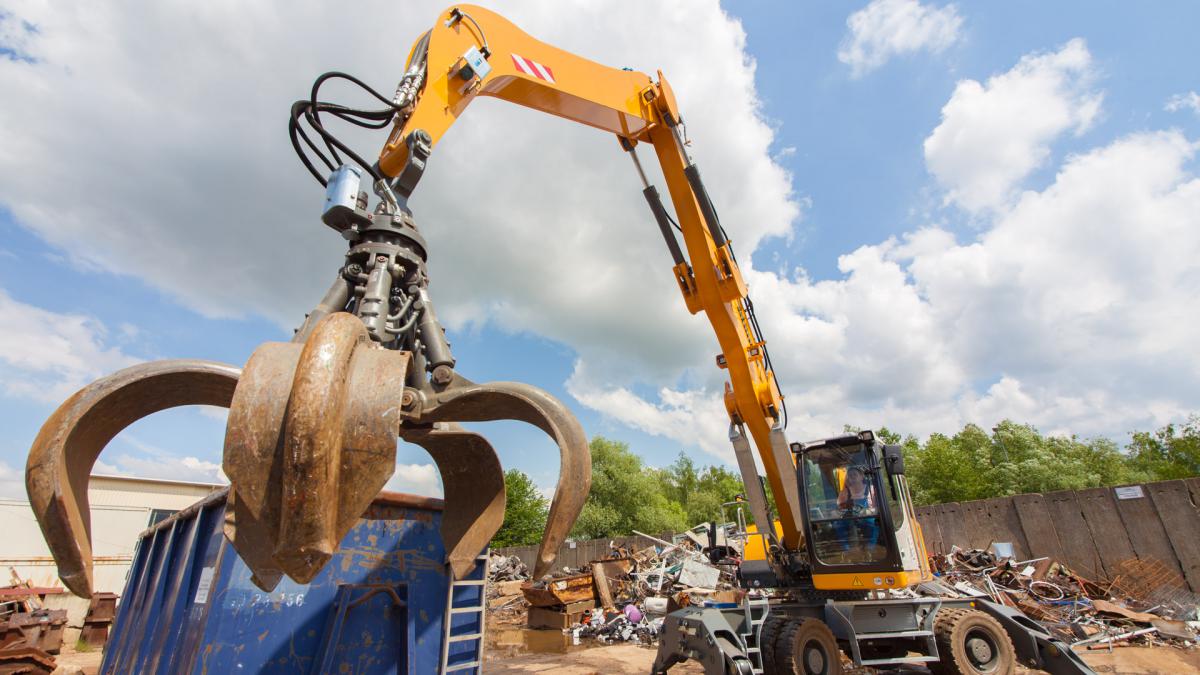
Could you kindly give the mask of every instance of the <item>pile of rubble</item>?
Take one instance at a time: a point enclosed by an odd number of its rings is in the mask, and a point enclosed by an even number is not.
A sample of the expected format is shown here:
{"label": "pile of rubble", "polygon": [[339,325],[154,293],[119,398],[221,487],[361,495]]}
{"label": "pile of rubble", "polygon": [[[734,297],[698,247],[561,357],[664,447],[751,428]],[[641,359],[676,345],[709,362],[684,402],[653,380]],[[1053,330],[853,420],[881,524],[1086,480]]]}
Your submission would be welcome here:
{"label": "pile of rubble", "polygon": [[517,558],[493,554],[489,566],[488,607],[492,621],[504,624],[524,623],[532,628],[558,629],[570,633],[575,643],[586,640],[651,644],[657,640],[665,615],[681,607],[711,603],[738,603],[743,595],[736,587],[737,558],[713,562],[689,539],[674,543],[649,537],[657,544],[633,552],[613,547],[608,557],[576,569],[566,568],[541,580],[529,580],[527,567]]}
{"label": "pile of rubble", "polygon": [[529,579],[529,571],[524,562],[517,556],[504,556],[493,553],[489,560],[488,577],[486,601],[489,620],[503,625],[516,625],[524,623],[526,619],[527,604],[524,599],[521,588]]}
{"label": "pile of rubble", "polygon": [[944,597],[981,597],[1017,609],[1038,622],[1054,635],[1073,647],[1081,649],[1107,649],[1129,645],[1170,645],[1188,648],[1200,646],[1197,635],[1200,630],[1200,596],[1186,590],[1183,580],[1156,560],[1136,559],[1123,562],[1113,580],[1093,581],[1049,558],[1014,560],[1011,544],[994,544],[987,550],[965,550],[954,547],[949,555],[931,557],[938,578],[917,588],[919,594]]}
{"label": "pile of rubble", "polygon": [[61,650],[67,611],[62,609],[48,609],[44,607],[44,596],[50,593],[61,593],[61,588],[37,588],[24,581],[0,588],[0,673],[27,673],[32,675],[52,672],[56,668],[55,657]]}

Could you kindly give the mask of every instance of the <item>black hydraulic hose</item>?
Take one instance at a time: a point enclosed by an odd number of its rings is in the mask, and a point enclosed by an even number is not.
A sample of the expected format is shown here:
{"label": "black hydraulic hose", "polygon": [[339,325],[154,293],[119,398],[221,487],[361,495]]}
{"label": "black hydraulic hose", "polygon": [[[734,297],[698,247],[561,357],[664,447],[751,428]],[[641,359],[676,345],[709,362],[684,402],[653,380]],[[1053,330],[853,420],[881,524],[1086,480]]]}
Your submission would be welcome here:
{"label": "black hydraulic hose", "polygon": [[684,173],[692,188],[710,234],[718,247],[724,246],[727,241],[713,205],[701,179],[697,165],[693,163],[684,168]]}
{"label": "black hydraulic hose", "polygon": [[[693,190],[709,231],[715,243],[718,247],[727,245],[728,239],[714,207],[701,179],[697,165],[693,162],[683,170]],[[745,300],[745,309],[752,328],[754,339],[762,345],[764,364],[771,373],[777,389],[781,389],[757,319],[751,299],[747,296]],[[788,419],[786,403],[781,400],[783,427],[787,427]],[[734,266],[738,264],[732,246],[728,246]]]}
{"label": "black hydraulic hose", "polygon": [[[310,104],[309,111],[311,115],[310,122],[315,128],[323,128],[320,119],[320,112],[324,109],[318,99],[319,91],[323,83],[331,79],[343,79],[355,84],[383,103],[391,108],[392,102],[365,83],[351,75],[336,71],[331,71],[323,74],[314,81],[310,93]],[[334,146],[345,149],[345,146],[338,142],[333,136],[322,133],[322,136],[336,163],[340,164],[341,160]],[[357,162],[362,163],[361,158],[356,158]],[[348,156],[353,154],[347,151]],[[374,177],[378,180],[378,176]]]}
{"label": "black hydraulic hose", "polygon": [[354,76],[344,73],[336,71],[331,71],[323,74],[314,81],[311,92],[310,100],[313,105],[317,105],[318,91],[324,82],[330,79],[343,79],[352,82],[387,106],[392,107],[392,101],[388,99],[380,93]]}
{"label": "black hydraulic hose", "polygon": [[670,220],[657,189],[653,186],[648,186],[642,191],[655,218],[665,242],[670,251],[674,264],[677,266],[685,262],[681,249],[674,234],[671,230]]}
{"label": "black hydraulic hose", "polygon": [[[397,110],[393,102],[358,78],[342,72],[333,71],[322,74],[313,82],[308,101],[298,101],[292,106],[289,124],[289,135],[294,149],[303,164],[322,186],[328,185],[325,176],[316,167],[301,143],[310,149],[331,172],[342,160],[339,150],[366,170],[376,182],[382,179],[377,170],[349,148],[324,127],[320,117],[322,112],[327,112],[342,120],[363,128],[382,129],[392,123]],[[342,79],[354,84],[388,107],[381,110],[367,110],[352,108],[318,100],[319,90],[324,83],[332,79]],[[301,116],[320,137],[332,160],[305,131],[300,120]],[[424,36],[423,43],[427,46],[428,36]],[[418,56],[424,60],[425,53]]]}
{"label": "black hydraulic hose", "polygon": [[322,161],[329,167],[329,171],[335,169],[331,163],[304,131],[300,125],[298,119],[303,114],[304,108],[308,105],[306,101],[297,101],[292,106],[289,124],[289,134],[294,150],[303,164],[322,186],[327,186],[327,179],[313,164],[307,154],[300,145],[300,138],[304,141]]}
{"label": "black hydraulic hose", "polygon": [[[392,115],[390,114],[385,118],[381,118],[357,117],[347,112],[335,110],[329,110],[328,112],[342,120],[360,127],[370,129],[379,129],[384,128],[392,124]],[[362,121],[365,119],[375,119],[375,122],[370,122]]]}
{"label": "black hydraulic hose", "polygon": [[304,115],[309,124],[327,143],[341,150],[351,159],[360,165],[372,178],[374,183],[383,180],[374,166],[368,162],[324,128],[316,118],[311,106],[306,106]]}

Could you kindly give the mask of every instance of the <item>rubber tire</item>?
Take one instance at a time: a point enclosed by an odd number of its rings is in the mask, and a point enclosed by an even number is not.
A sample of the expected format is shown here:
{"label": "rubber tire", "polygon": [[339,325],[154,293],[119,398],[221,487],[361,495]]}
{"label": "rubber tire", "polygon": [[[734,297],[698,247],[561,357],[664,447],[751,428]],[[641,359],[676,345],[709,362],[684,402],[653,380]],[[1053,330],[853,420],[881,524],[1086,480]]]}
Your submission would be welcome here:
{"label": "rubber tire", "polygon": [[776,672],[775,655],[778,642],[787,622],[786,617],[769,616],[761,628],[759,644],[763,662],[764,673],[770,674]]}
{"label": "rubber tire", "polygon": [[[835,637],[825,623],[815,618],[788,621],[782,633],[779,637],[775,653],[776,673],[794,675],[841,675],[843,671],[841,653]],[[824,652],[824,666],[818,670],[809,670],[807,660],[808,650],[818,648]]]}
{"label": "rubber tire", "polygon": [[[940,610],[935,618],[935,638],[941,661],[929,665],[931,670],[936,675],[1010,675],[1015,672],[1016,660],[1015,650],[1009,637],[999,622],[982,611],[969,609]],[[973,635],[977,637],[981,634],[991,642],[995,652],[992,659],[982,667],[974,662],[969,653],[967,642]]]}

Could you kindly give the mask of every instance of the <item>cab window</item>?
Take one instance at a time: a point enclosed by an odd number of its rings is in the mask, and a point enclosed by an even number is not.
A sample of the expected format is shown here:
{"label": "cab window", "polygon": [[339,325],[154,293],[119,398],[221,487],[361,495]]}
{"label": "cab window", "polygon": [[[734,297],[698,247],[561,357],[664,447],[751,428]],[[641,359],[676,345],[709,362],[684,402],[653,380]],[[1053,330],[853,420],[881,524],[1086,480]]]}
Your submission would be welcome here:
{"label": "cab window", "polygon": [[876,474],[879,470],[868,459],[869,446],[814,448],[804,454],[803,468],[815,556],[821,563],[830,566],[869,563],[886,561],[888,553],[884,538],[881,502]]}

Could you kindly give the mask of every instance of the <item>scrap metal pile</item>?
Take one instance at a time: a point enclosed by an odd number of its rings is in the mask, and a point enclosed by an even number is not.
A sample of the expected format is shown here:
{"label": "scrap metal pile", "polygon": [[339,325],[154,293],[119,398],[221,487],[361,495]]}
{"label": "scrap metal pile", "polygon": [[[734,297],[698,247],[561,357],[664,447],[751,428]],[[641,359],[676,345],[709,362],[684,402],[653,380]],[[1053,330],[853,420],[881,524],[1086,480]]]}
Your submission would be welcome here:
{"label": "scrap metal pile", "polygon": [[715,564],[693,542],[685,539],[676,545],[659,539],[657,544],[633,552],[613,547],[609,557],[578,568],[564,568],[539,580],[521,581],[527,577],[526,567],[516,556],[506,557],[493,554],[489,568],[489,613],[493,621],[510,624],[525,623],[532,628],[558,629],[570,633],[575,644],[585,640],[650,644],[657,640],[666,614],[681,607],[711,603],[737,603],[743,593],[736,588],[736,559]]}
{"label": "scrap metal pile", "polygon": [[1037,621],[1058,638],[1077,649],[1107,649],[1129,645],[1168,645],[1187,648],[1200,647],[1200,596],[1188,591],[1182,579],[1156,560],[1134,559],[1123,562],[1112,580],[1097,581],[1086,578],[1061,563],[1045,557],[1028,560],[1014,560],[1010,545],[994,544],[988,550],[952,548],[951,554],[931,557],[938,578],[917,588],[920,594],[944,597],[974,597],[987,598],[1018,610]]}
{"label": "scrap metal pile", "polygon": [[56,662],[54,655],[59,653],[62,645],[67,613],[65,609],[48,609],[43,607],[42,598],[46,592],[53,592],[59,589],[35,588],[25,583],[0,588],[0,673],[24,673],[30,675],[48,674],[55,670]]}

